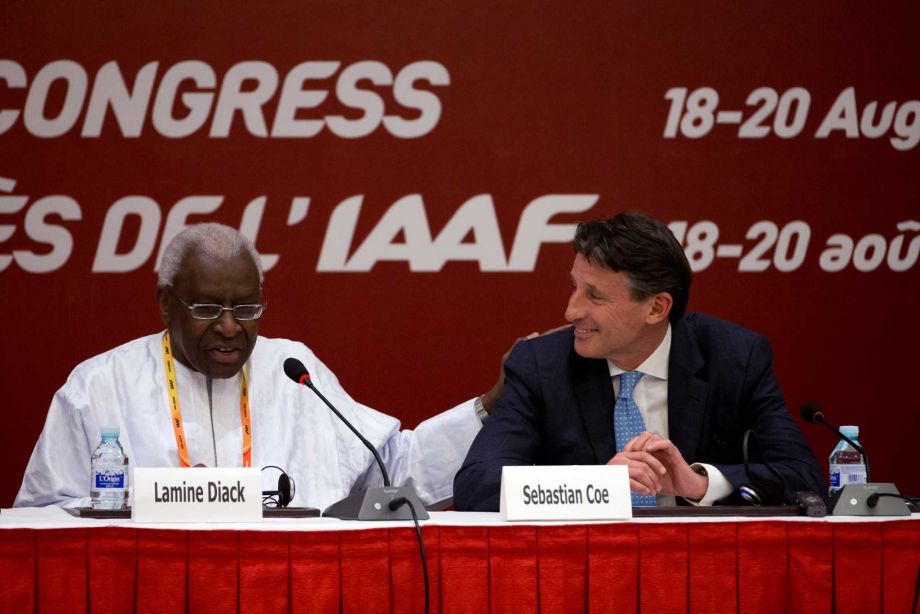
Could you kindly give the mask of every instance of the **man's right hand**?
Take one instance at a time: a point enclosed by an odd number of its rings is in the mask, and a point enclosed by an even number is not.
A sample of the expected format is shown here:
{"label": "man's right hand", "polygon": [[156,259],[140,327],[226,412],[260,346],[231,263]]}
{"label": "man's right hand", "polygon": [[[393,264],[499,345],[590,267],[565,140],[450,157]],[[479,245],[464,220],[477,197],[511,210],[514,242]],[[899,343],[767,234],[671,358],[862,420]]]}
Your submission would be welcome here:
{"label": "man's right hand", "polygon": [[628,467],[630,490],[639,494],[656,495],[664,489],[662,478],[667,472],[664,465],[650,453],[642,451],[624,451],[618,453],[608,461],[607,465],[624,465]]}

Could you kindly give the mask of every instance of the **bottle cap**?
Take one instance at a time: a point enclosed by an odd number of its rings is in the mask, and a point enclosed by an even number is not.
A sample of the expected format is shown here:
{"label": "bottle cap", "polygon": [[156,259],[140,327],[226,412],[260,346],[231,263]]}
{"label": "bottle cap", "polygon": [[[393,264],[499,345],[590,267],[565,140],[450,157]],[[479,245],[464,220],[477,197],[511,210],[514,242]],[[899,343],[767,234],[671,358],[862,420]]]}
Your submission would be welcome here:
{"label": "bottle cap", "polygon": [[108,426],[104,426],[100,428],[101,439],[118,439],[121,430],[117,427]]}
{"label": "bottle cap", "polygon": [[841,433],[848,437],[852,439],[858,438],[859,434],[859,427],[854,425],[846,425],[840,427]]}

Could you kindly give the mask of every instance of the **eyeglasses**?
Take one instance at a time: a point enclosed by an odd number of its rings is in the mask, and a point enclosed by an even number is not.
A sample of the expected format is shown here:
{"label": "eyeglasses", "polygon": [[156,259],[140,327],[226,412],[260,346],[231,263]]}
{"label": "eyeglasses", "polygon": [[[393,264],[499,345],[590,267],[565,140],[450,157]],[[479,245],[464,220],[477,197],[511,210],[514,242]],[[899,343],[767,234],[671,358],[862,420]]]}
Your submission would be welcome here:
{"label": "eyeglasses", "polygon": [[174,293],[169,292],[188,309],[192,318],[202,320],[214,320],[220,317],[224,311],[230,311],[235,319],[239,321],[245,321],[258,320],[268,305],[266,304],[246,304],[236,305],[232,307],[224,307],[218,304],[188,304]]}

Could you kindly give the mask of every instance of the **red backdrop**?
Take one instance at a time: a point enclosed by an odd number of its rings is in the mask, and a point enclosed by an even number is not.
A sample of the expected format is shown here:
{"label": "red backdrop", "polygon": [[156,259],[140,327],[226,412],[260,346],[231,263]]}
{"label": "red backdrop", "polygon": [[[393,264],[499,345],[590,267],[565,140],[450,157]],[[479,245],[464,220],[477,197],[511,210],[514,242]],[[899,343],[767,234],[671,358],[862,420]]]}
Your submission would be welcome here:
{"label": "red backdrop", "polygon": [[[516,336],[562,324],[572,253],[566,242],[577,220],[637,207],[675,225],[697,270],[689,308],[738,322],[771,337],[778,376],[794,414],[803,402],[817,400],[835,422],[859,424],[878,481],[895,481],[903,491],[920,494],[910,450],[918,407],[911,384],[916,371],[920,178],[920,44],[914,30],[920,11],[916,5],[709,4],[528,3],[517,8],[485,2],[440,6],[415,1],[387,10],[340,2],[248,4],[164,2],[130,7],[31,2],[0,7],[0,274],[6,329],[1,346],[5,469],[0,482],[0,506],[11,504],[52,395],[78,361],[160,327],[154,297],[156,256],[161,242],[182,224],[212,219],[247,228],[263,253],[277,256],[265,279],[270,304],[262,334],[303,340],[332,367],[355,398],[400,417],[407,426],[491,386],[502,353]],[[819,458],[835,444],[829,433],[805,427]]]}

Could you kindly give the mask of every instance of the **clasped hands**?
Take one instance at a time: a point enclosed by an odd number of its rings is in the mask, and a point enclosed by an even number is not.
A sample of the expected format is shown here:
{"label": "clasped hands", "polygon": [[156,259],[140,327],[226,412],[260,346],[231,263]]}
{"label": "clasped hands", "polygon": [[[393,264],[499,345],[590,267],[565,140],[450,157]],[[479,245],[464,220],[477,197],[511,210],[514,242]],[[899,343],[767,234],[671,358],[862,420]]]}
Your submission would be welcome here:
{"label": "clasped hands", "polygon": [[703,499],[708,487],[708,477],[698,473],[691,468],[672,441],[652,433],[643,432],[625,445],[623,451],[616,454],[607,464],[612,465],[627,465],[631,491],[645,495],[671,494],[694,500]]}

